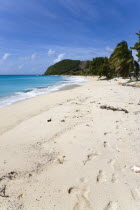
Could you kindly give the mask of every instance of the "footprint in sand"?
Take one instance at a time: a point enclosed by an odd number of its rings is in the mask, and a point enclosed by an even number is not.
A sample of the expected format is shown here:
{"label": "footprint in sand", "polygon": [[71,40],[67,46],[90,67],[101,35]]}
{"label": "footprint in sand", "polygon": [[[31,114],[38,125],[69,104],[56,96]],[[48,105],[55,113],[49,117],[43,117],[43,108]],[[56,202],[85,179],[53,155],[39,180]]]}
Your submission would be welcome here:
{"label": "footprint in sand", "polygon": [[88,181],[86,178],[82,177],[81,177],[79,181],[81,183],[87,183]]}
{"label": "footprint in sand", "polygon": [[131,194],[134,200],[140,200],[140,189],[139,189],[135,188],[137,189],[132,189],[131,192]]}
{"label": "footprint in sand", "polygon": [[88,154],[86,159],[87,160],[83,161],[83,165],[85,165],[95,157],[96,157],[100,154],[96,153],[90,153],[92,154]]}
{"label": "footprint in sand", "polygon": [[107,163],[111,165],[112,169],[114,169],[115,161],[116,163],[115,159],[112,159]]}
{"label": "footprint in sand", "polygon": [[117,144],[115,146],[116,151],[119,152],[120,152],[120,150]]}
{"label": "footprint in sand", "polygon": [[68,192],[69,194],[74,193],[76,195],[77,201],[74,206],[73,209],[74,210],[91,210],[94,208],[91,208],[91,205],[89,199],[89,193],[90,191],[84,188],[74,187],[73,187],[69,189]]}
{"label": "footprint in sand", "polygon": [[106,177],[105,173],[101,170],[99,170],[99,173],[98,173],[96,181],[99,183],[107,182],[106,181]]}
{"label": "footprint in sand", "polygon": [[118,176],[116,174],[112,174],[112,177],[111,182],[114,183],[118,183]]}
{"label": "footprint in sand", "polygon": [[118,205],[117,202],[112,202],[110,201],[104,209],[105,210],[117,210],[118,209]]}

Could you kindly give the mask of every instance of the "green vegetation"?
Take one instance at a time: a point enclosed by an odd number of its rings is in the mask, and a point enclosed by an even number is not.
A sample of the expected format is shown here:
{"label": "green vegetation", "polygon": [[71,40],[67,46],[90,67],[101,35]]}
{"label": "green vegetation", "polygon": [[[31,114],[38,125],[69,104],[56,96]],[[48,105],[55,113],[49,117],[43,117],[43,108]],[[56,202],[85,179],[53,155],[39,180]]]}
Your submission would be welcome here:
{"label": "green vegetation", "polygon": [[92,59],[94,60],[88,61],[73,60],[67,59],[63,60],[53,65],[48,68],[44,75],[95,75],[101,77],[107,77],[105,78],[110,79],[116,76],[120,76],[124,78],[127,78],[130,74],[130,76],[134,76],[138,79],[140,68],[140,66],[138,62],[134,60],[131,49],[133,49],[137,50],[138,54],[137,54],[139,62],[140,60],[140,32],[136,34],[139,36],[139,41],[135,44],[133,48],[129,49],[128,45],[126,41],[123,41],[117,44],[117,45],[113,52],[109,58],[105,57],[97,57]]}
{"label": "green vegetation", "polygon": [[130,72],[134,72],[136,76],[137,77],[138,77],[140,68],[138,63],[135,61],[132,55],[132,51],[128,48],[128,45],[126,41],[121,41],[123,42],[118,43],[116,47],[110,57],[111,58],[103,57],[99,57],[95,58],[90,62],[89,67],[89,74],[92,75],[97,75],[100,77],[104,76],[105,77],[109,79],[113,78],[115,76],[120,76],[124,78],[126,78],[128,77]]}
{"label": "green vegetation", "polygon": [[64,60],[63,60],[49,67],[45,73],[45,75],[60,75],[64,74],[62,75],[69,74],[74,74],[75,71],[75,74],[78,69],[79,71],[79,68],[80,60],[74,60],[66,59]]}
{"label": "green vegetation", "polygon": [[137,51],[138,62],[139,60],[140,62],[140,30],[139,33],[135,33],[138,35],[138,41],[139,42],[135,43],[134,47],[131,47],[131,49],[133,49]]}
{"label": "green vegetation", "polygon": [[113,78],[114,74],[114,73],[110,67],[109,60],[108,58],[108,61],[101,66],[99,72],[99,77],[107,77],[105,78],[109,79]]}
{"label": "green vegetation", "polygon": [[89,70],[90,74],[97,75],[99,75],[100,69],[100,67],[108,61],[108,58],[106,57],[95,57],[97,58],[92,58],[94,59],[90,62],[89,66]]}
{"label": "green vegetation", "polygon": [[124,78],[128,77],[129,74],[132,70],[133,72],[134,66],[134,60],[132,55],[132,51],[128,49],[128,45],[126,41],[123,41],[119,43],[112,54],[111,53],[110,60],[110,66],[113,71],[119,76],[123,77]]}
{"label": "green vegetation", "polygon": [[49,67],[45,73],[43,74],[46,75],[86,75],[88,71],[89,66],[89,62],[91,61],[86,61],[74,60],[66,59],[64,60],[63,60]]}
{"label": "green vegetation", "polygon": [[89,74],[92,75],[98,75],[100,77],[104,76],[108,78],[109,79],[111,79],[113,76],[113,72],[111,68],[110,69],[109,60],[107,57],[98,57],[96,58],[95,58],[90,62],[89,67]]}
{"label": "green vegetation", "polygon": [[138,62],[136,61],[134,61],[134,71],[137,81],[138,79],[138,78],[140,70],[140,66]]}

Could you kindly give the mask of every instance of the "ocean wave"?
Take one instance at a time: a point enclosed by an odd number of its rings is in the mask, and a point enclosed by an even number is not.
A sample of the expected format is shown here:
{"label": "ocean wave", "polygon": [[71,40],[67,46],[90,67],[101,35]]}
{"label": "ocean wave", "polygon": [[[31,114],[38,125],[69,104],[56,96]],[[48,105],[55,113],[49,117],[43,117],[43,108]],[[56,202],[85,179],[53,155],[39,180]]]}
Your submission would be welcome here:
{"label": "ocean wave", "polygon": [[21,92],[17,92],[10,96],[0,98],[0,108],[11,105],[11,104],[27,99],[32,98],[36,96],[51,92],[57,91],[64,87],[69,85],[76,84],[86,81],[87,80],[83,78],[73,77],[66,77],[68,76],[64,77],[64,81],[61,81],[59,84],[55,85],[50,85],[46,87],[40,87],[32,88],[24,90]]}

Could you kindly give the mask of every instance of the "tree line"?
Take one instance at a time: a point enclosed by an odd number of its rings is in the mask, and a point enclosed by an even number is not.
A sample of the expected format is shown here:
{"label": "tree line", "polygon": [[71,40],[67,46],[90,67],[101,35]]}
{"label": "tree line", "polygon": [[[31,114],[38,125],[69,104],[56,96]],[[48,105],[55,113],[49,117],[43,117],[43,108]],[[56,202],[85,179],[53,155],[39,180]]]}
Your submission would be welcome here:
{"label": "tree line", "polygon": [[[140,32],[135,34],[139,35],[138,36],[138,41],[139,42],[135,43],[134,47],[129,48],[128,45],[129,44],[125,41],[123,41],[117,44],[117,45],[113,52],[109,58],[105,57],[101,57],[93,58],[93,60],[89,62],[89,72],[87,72],[91,75],[97,75],[100,77],[104,76],[110,79],[116,76],[120,76],[124,78],[126,78],[130,75],[132,74],[138,79],[140,68],[140,66],[138,62],[140,62]],[[138,61],[135,61],[135,60],[132,54],[132,49],[136,50],[137,52]]]}

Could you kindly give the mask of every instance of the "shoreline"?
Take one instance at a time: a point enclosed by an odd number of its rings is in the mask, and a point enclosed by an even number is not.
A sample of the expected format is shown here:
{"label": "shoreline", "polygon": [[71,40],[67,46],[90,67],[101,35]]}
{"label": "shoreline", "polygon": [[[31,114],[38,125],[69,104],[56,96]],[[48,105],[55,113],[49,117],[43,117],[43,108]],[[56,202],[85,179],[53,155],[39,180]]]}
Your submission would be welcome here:
{"label": "shoreline", "polygon": [[[112,80],[99,80],[95,77],[87,77],[88,81],[79,84],[75,86],[68,87],[61,90],[37,96],[0,109],[0,152],[1,156],[0,161],[0,189],[6,189],[0,192],[0,201],[1,205],[0,209],[23,210],[71,210],[75,209],[80,210],[92,210],[97,209],[102,210],[106,209],[115,210],[135,210],[140,208],[140,196],[139,173],[135,173],[131,168],[139,165],[140,156],[139,151],[140,142],[139,141],[140,132],[139,128],[140,120],[140,114],[139,97],[140,89],[132,87],[128,87],[119,85],[122,79]],[[115,111],[106,109],[105,105],[109,107],[119,108]],[[122,111],[127,110],[127,112]]]}
{"label": "shoreline", "polygon": [[65,90],[65,87],[77,84],[79,84],[86,81],[87,80],[82,78],[84,77],[74,76],[58,76],[54,75],[57,77],[65,77],[68,79],[65,81],[62,80],[60,84],[51,84],[47,86],[41,87],[35,87],[28,89],[28,88],[21,91],[17,91],[12,94],[13,95],[5,96],[0,98],[0,109],[4,107],[9,106],[16,103],[21,102],[21,101],[36,97],[40,95],[42,95],[57,91],[58,91],[64,88]]}
{"label": "shoreline", "polygon": [[[84,83],[89,81],[84,80],[86,81],[75,84],[69,84],[64,86],[57,90],[39,95],[37,95],[34,97],[29,98],[19,101],[15,102],[11,104],[0,108],[0,116],[2,116],[0,120],[0,134],[3,134],[7,129],[3,127],[9,127],[11,128],[24,120],[28,119],[28,117],[30,114],[31,112],[31,116],[33,116],[40,113],[44,111],[45,107],[46,100],[48,99],[48,101],[50,100],[49,98],[55,98],[55,95],[59,95],[57,93],[76,88],[82,86],[83,82]],[[28,106],[29,104],[29,110],[22,110],[22,107]],[[11,108],[14,107],[13,115],[11,112]],[[31,106],[34,102],[35,103],[35,107],[31,107]],[[6,117],[5,123],[3,123],[3,118]],[[43,102],[43,104],[41,106],[40,101],[41,99]],[[74,76],[76,77],[80,77],[82,76]],[[17,119],[21,117],[21,119],[19,120]],[[8,120],[9,118],[14,120]],[[85,78],[86,77],[81,77],[83,78],[81,79]],[[5,113],[7,114],[5,117]],[[54,97],[53,96],[52,94],[54,94]],[[24,112],[24,114],[21,113]],[[17,116],[17,117],[14,116],[18,115]]]}
{"label": "shoreline", "polygon": [[33,98],[35,98],[43,95],[47,95],[51,93],[57,92],[65,90],[69,90],[80,86],[79,84],[81,84],[81,81],[80,83],[74,84],[70,84],[66,85],[63,87],[61,87],[57,90],[55,90],[41,94],[28,98],[23,99],[12,103],[13,104],[6,105],[2,107],[0,107],[0,109],[2,109],[6,107],[8,107],[15,104],[20,103],[24,101],[29,100]]}

